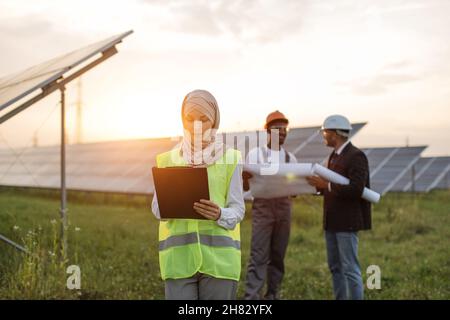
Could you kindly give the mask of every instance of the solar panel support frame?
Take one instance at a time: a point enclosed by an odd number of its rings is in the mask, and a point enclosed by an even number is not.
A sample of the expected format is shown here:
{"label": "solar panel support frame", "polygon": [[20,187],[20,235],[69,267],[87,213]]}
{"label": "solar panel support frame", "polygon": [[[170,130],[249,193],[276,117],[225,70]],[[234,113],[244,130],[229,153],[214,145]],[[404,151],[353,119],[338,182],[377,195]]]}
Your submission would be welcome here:
{"label": "solar panel support frame", "polygon": [[61,251],[64,258],[66,258],[67,250],[67,236],[65,231],[67,228],[67,201],[66,178],[66,144],[65,107],[65,88],[63,85],[60,89],[61,99],[61,142],[60,151],[61,189],[61,203],[60,214],[61,220],[60,227]]}
{"label": "solar panel support frame", "polygon": [[22,246],[18,244],[6,237],[0,234],[0,240],[1,240],[17,249],[18,250],[25,253],[28,253],[28,251]]}
{"label": "solar panel support frame", "polygon": [[[114,55],[118,52],[116,45],[122,42],[121,40],[114,45],[101,52],[101,56],[67,77],[61,77],[50,83],[41,89],[41,93],[23,103],[11,111],[0,117],[0,125],[13,117],[57,90],[60,90],[61,96],[61,206],[60,210],[61,224],[60,237],[61,235],[61,247],[64,258],[67,254],[67,237],[66,233],[67,225],[67,198],[65,164],[65,86],[69,83],[96,66]],[[25,248],[0,234],[0,239],[6,243],[11,245],[18,250],[23,252],[27,252]]]}

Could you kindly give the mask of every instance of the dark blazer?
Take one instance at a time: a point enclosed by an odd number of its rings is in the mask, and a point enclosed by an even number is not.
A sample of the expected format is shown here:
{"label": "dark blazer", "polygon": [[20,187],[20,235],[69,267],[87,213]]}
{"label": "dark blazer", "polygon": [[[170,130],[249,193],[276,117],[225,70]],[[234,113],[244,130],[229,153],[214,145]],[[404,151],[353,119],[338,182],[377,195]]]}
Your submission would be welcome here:
{"label": "dark blazer", "polygon": [[328,189],[319,190],[324,196],[323,219],[323,226],[325,230],[336,232],[352,232],[371,229],[371,203],[361,198],[364,187],[370,188],[370,178],[368,161],[366,155],[359,149],[349,143],[342,151],[339,156],[333,151],[328,160],[328,168],[350,179],[350,185],[340,185],[331,183],[331,193]]}

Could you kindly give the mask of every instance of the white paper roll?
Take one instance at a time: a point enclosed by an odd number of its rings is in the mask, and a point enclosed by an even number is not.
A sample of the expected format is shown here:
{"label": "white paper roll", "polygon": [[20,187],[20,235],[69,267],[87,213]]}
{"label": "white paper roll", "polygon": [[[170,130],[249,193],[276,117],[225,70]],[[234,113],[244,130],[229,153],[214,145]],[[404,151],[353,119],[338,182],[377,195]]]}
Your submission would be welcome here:
{"label": "white paper roll", "polygon": [[380,199],[381,195],[378,193],[370,189],[366,188],[365,187],[362,196],[362,198],[370,202],[374,203],[378,203]]}
{"label": "white paper roll", "polygon": [[311,176],[313,167],[312,163],[274,163],[272,164],[245,164],[243,170],[251,173],[255,175],[268,176],[289,176],[304,177]]}
{"label": "white paper roll", "polygon": [[311,194],[315,192],[315,189],[309,185],[303,177],[299,177],[273,176],[267,176],[255,175],[249,180],[251,195],[256,198],[262,198],[267,199],[291,196],[302,194]]}
{"label": "white paper roll", "polygon": [[334,183],[343,185],[347,185],[350,183],[349,179],[325,167],[319,164],[315,164],[313,167],[313,173],[329,181]]}
{"label": "white paper roll", "polygon": [[[349,179],[319,164],[315,164],[312,169],[312,172],[317,175],[333,183],[344,185],[348,185],[350,183]],[[381,195],[376,192],[370,189],[364,187],[362,198],[370,202],[375,203],[379,202]]]}
{"label": "white paper roll", "polygon": [[310,163],[283,163],[279,164],[245,164],[243,170],[251,173],[254,176],[249,180],[251,195],[256,198],[274,198],[292,196],[300,194],[310,194],[314,192],[313,188],[309,186],[304,178],[312,175],[312,169],[313,165]]}

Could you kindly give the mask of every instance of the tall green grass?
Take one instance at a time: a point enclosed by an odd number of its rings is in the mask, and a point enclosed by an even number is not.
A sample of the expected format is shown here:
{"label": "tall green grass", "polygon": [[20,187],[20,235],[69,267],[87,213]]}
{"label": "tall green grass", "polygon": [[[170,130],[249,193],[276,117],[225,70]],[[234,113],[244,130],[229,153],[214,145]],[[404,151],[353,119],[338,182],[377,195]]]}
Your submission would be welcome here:
{"label": "tall green grass", "polygon": [[[0,242],[0,299],[164,299],[164,287],[159,275],[157,244],[157,222],[149,210],[149,197],[74,193],[69,194],[68,252],[65,258],[59,250],[59,204],[56,193],[52,191],[27,191],[2,189],[0,193],[0,233],[27,247],[31,253],[26,255],[5,244]],[[450,191],[437,191],[427,194],[388,194],[373,209],[373,231],[360,232],[360,261],[365,281],[367,277],[365,271],[369,265],[375,264],[381,268],[381,290],[365,290],[366,299],[450,299],[450,293]],[[332,299],[331,279],[326,262],[326,255],[322,229],[322,198],[313,196],[300,196],[294,201],[290,241],[286,258],[286,272],[281,293],[282,299]],[[251,205],[248,204],[246,217],[242,224],[242,273],[238,294],[242,298],[250,246],[251,228]],[[66,285],[66,267],[73,264],[81,267],[81,290],[67,290]]]}

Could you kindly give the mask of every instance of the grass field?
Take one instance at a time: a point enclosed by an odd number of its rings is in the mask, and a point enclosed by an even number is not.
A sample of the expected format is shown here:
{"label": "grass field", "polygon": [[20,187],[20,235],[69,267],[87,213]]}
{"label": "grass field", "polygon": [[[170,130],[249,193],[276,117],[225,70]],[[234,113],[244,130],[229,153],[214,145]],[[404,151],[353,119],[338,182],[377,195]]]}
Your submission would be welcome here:
{"label": "grass field", "polygon": [[[54,192],[30,192],[2,189],[0,193],[0,233],[30,248],[34,255],[24,255],[0,241],[0,299],[164,299],[163,283],[160,279],[157,249],[157,222],[148,208],[149,198],[139,197],[88,195],[77,193],[69,193],[69,250],[67,260],[61,261],[58,257],[58,216],[59,202]],[[378,265],[381,269],[381,290],[365,290],[366,299],[450,299],[450,191],[437,191],[427,194],[389,194],[373,209],[373,230],[360,233],[360,258],[364,279],[368,278],[365,269],[370,265]],[[331,278],[327,268],[323,234],[321,228],[321,197],[303,196],[295,200],[290,241],[286,258],[286,272],[281,294],[283,299],[332,299]],[[251,215],[249,209],[242,225],[242,279],[244,279],[248,259],[251,229]],[[66,266],[77,263],[81,269],[81,290],[66,290]],[[240,281],[238,297],[242,297],[244,281]]]}

